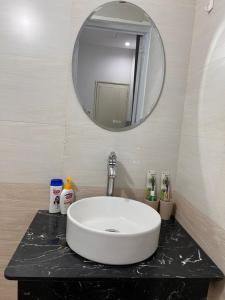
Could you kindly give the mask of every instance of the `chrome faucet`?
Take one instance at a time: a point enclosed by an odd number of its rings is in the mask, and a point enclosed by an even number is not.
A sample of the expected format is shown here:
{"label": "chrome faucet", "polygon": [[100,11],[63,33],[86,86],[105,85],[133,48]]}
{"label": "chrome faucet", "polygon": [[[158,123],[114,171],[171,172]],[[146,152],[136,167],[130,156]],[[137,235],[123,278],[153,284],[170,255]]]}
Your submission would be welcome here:
{"label": "chrome faucet", "polygon": [[117,159],[115,152],[111,152],[108,158],[108,173],[107,190],[107,196],[111,196],[113,195],[114,185],[116,175],[116,171]]}

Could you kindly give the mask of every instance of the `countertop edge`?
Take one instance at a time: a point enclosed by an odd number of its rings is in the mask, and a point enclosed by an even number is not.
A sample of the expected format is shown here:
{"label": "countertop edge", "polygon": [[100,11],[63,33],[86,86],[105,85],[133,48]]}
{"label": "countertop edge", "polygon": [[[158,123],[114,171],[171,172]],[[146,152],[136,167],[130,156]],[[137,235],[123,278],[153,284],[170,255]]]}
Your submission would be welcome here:
{"label": "countertop edge", "polygon": [[[12,274],[15,267],[10,265],[10,263],[6,266],[4,272],[4,276],[7,280],[22,281],[41,281],[45,280],[50,281],[88,281],[94,280],[92,281],[99,280],[114,280],[118,279],[123,280],[143,280],[160,279],[164,280],[165,279],[174,279],[179,280],[177,279],[189,280],[193,279],[194,280],[201,279],[210,280],[214,280],[216,281],[224,279],[225,277],[222,271],[215,265],[217,268],[217,274],[213,275],[205,275],[198,276],[200,275],[177,276],[176,275],[164,276],[163,274],[150,277],[149,275],[143,275],[139,277],[130,275],[131,276],[124,276],[116,275],[112,276],[108,276],[105,273],[104,276],[94,276],[94,273],[90,276],[86,275],[87,276],[82,276],[70,277],[53,275],[49,276],[34,276],[30,277],[23,276],[19,277]],[[47,210],[38,210],[36,214],[33,217],[31,222],[22,238],[20,242],[16,248],[10,262],[17,251],[19,249],[21,242],[29,231],[31,225],[37,217],[38,214],[47,214]],[[179,222],[175,218],[175,220],[194,241],[195,241]],[[61,215],[56,215],[59,217]]]}

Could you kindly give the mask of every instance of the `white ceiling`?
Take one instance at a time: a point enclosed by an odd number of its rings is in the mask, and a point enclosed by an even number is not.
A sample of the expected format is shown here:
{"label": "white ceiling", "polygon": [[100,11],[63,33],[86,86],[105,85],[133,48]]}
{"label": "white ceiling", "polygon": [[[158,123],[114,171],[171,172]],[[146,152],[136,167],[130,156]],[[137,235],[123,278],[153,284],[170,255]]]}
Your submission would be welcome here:
{"label": "white ceiling", "polygon": [[94,14],[95,16],[118,19],[132,21],[136,23],[142,23],[151,24],[152,22],[150,18],[145,12],[145,11],[138,7],[130,3],[111,2],[105,4],[96,10]]}
{"label": "white ceiling", "polygon": [[[123,48],[132,49],[136,49],[136,35],[123,33],[111,30],[105,30],[94,28],[86,27],[82,32],[81,36],[80,37],[80,41],[86,43],[104,46],[107,47]],[[126,47],[125,44],[127,42],[131,43],[129,47]]]}

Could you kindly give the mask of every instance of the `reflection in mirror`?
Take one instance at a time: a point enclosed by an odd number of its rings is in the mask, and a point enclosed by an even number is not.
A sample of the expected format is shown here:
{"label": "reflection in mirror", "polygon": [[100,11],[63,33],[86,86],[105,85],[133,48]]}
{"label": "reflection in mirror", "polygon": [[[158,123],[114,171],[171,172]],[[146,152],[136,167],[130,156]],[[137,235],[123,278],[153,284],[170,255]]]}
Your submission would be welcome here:
{"label": "reflection in mirror", "polygon": [[140,8],[132,4],[123,1],[119,2],[115,1],[106,4],[100,7],[87,19],[83,25],[76,41],[73,57],[73,73],[74,85],[80,102],[84,110],[94,122],[105,129],[117,131],[124,130],[134,127],[143,122],[152,111],[160,96],[164,80],[165,70],[165,61],[163,45],[159,32],[150,17]]}

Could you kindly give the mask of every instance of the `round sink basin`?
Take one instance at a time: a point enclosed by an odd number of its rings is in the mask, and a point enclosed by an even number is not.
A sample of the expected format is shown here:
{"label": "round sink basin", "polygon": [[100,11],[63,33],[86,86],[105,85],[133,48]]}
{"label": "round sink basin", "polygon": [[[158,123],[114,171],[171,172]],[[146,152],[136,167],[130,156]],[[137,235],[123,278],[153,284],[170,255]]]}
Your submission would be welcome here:
{"label": "round sink basin", "polygon": [[69,247],[78,254],[88,259],[105,264],[119,265],[132,264],[144,260],[153,254],[157,250],[159,237],[161,220],[160,215],[152,208],[140,202],[133,200],[124,198],[103,196],[101,197],[93,197],[82,199],[72,204],[69,208],[67,214],[67,226],[66,237]]}

